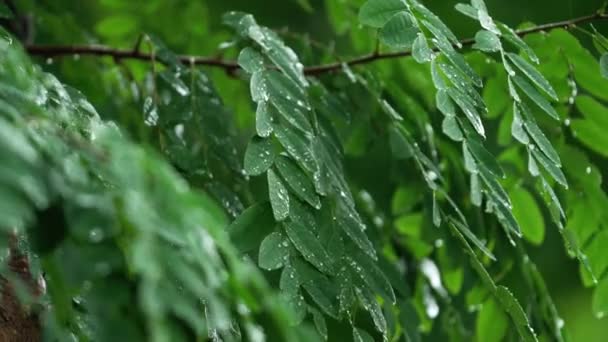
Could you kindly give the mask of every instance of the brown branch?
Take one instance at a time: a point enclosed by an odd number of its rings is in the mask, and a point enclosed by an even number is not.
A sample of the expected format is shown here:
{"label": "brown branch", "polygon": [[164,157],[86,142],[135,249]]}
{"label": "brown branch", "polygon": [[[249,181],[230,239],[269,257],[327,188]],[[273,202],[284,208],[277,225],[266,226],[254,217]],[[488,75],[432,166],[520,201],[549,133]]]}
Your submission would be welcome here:
{"label": "brown branch", "polygon": [[[152,61],[154,57],[152,54],[141,52],[137,49],[126,50],[122,49],[117,49],[103,45],[26,45],[26,50],[32,55],[47,57],[53,57],[69,55],[77,55],[109,56],[118,60],[123,59],[127,59],[147,61]],[[304,68],[304,73],[308,75],[316,75],[343,69],[342,68],[343,63],[352,66],[370,63],[381,60],[405,57],[412,55],[412,50],[382,53],[373,52],[369,54],[341,62],[334,62],[326,64],[311,66]],[[572,19],[540,25],[530,28],[516,31],[517,34],[522,37],[532,33],[547,31],[558,28],[567,28],[591,21],[608,19],[608,14],[601,12],[596,13]],[[240,68],[236,61],[229,61],[212,57],[188,55],[181,55],[177,57],[184,63],[189,65],[194,64],[222,68],[232,75]],[[459,41],[464,46],[471,46],[474,42],[473,37]]]}

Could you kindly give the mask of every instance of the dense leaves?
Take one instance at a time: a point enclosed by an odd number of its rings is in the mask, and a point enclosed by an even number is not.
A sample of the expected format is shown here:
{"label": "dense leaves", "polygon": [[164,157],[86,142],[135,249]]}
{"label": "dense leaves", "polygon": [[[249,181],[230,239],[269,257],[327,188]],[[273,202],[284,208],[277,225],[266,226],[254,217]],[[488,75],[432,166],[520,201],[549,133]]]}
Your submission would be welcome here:
{"label": "dense leaves", "polygon": [[[231,11],[210,21],[197,36],[222,56],[199,59],[176,55],[166,44],[184,47],[183,37],[142,34],[131,55],[84,64],[100,84],[93,86],[71,65],[82,58],[34,61],[24,52],[17,8],[0,5],[0,15],[9,31],[1,31],[0,44],[0,274],[16,287],[24,308],[37,310],[47,340],[258,341],[337,340],[568,341],[565,325],[553,300],[556,284],[536,252],[538,246],[565,253],[579,262],[582,284],[593,288],[592,299],[584,304],[600,318],[608,313],[607,197],[603,183],[608,155],[608,40],[594,27],[577,32],[590,37],[598,55],[559,25],[519,32],[497,20],[483,0],[456,5],[456,12],[477,30],[472,39],[462,40],[427,4],[417,0],[369,0],[365,1],[328,1],[322,12],[316,2],[298,1],[291,4],[311,14],[324,13],[337,33],[335,47],[274,25],[247,12]],[[34,278],[45,278],[48,292],[32,296],[4,262],[7,237],[14,234],[22,240],[19,248],[28,253]],[[90,32],[119,45],[146,26],[126,11],[99,19]],[[60,20],[42,4],[23,5],[44,23],[42,41],[61,38],[50,23]],[[223,6],[192,3],[184,12],[206,13]],[[340,55],[346,48],[347,54],[370,53],[351,61]],[[228,76],[196,65],[224,68]],[[112,1],[99,6],[129,6]]]}

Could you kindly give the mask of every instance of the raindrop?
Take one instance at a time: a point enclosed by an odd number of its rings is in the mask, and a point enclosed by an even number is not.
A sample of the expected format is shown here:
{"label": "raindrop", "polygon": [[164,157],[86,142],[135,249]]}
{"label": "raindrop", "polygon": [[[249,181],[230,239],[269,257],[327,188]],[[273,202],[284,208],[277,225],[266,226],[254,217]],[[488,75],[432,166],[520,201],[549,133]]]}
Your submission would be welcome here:
{"label": "raindrop", "polygon": [[563,319],[559,318],[557,318],[555,324],[556,322],[556,326],[558,330],[561,330],[564,326],[565,324]]}
{"label": "raindrop", "polygon": [[382,227],[384,224],[384,220],[379,216],[375,216],[373,219],[373,221],[374,225],[378,227]]}
{"label": "raindrop", "polygon": [[183,124],[178,124],[174,126],[174,131],[176,135],[179,139],[183,140],[184,126]]}
{"label": "raindrop", "polygon": [[587,174],[591,174],[592,169],[591,168],[590,166],[587,166],[586,170],[585,170]]}
{"label": "raindrop", "polygon": [[439,307],[435,299],[431,294],[427,287],[424,287],[424,291],[423,300],[426,311],[427,316],[432,319],[436,318],[438,316],[439,312]]}
{"label": "raindrop", "polygon": [[101,242],[104,236],[103,235],[103,231],[99,228],[94,228],[89,231],[89,241],[95,243]]}
{"label": "raindrop", "polygon": [[46,59],[46,64],[48,65],[52,65],[54,63],[53,59],[49,57],[49,58]]}
{"label": "raindrop", "polygon": [[237,311],[242,315],[246,315],[250,313],[250,311],[248,307],[244,304],[243,303],[239,303],[237,306]]}
{"label": "raindrop", "polygon": [[447,294],[446,290],[442,287],[441,278],[439,270],[437,266],[434,262],[429,259],[423,259],[420,265],[421,270],[423,274],[427,277],[432,288],[436,291],[442,296],[446,296]]}

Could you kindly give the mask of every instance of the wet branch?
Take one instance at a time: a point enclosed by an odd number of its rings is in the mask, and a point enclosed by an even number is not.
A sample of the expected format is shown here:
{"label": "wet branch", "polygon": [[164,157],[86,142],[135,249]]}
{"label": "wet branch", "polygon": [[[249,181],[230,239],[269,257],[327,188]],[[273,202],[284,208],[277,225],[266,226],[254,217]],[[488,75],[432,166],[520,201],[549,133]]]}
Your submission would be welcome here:
{"label": "wet branch", "polygon": [[[141,52],[138,47],[130,50],[118,49],[103,45],[38,45],[32,44],[25,47],[30,55],[49,58],[54,57],[80,55],[112,57],[117,60],[129,59],[134,60],[151,61],[155,58],[152,53]],[[371,63],[381,60],[406,57],[412,54],[411,50],[381,53],[375,51],[369,54],[343,61],[305,67],[303,72],[307,75],[316,75],[334,71],[341,70],[343,63],[352,66]],[[521,37],[530,34],[560,28],[569,28],[581,24],[597,20],[608,20],[608,14],[601,12],[596,13],[572,19],[540,25],[531,28],[515,31]],[[186,65],[198,65],[221,68],[232,75],[240,68],[236,61],[226,60],[215,57],[188,55],[181,55],[177,57]],[[471,46],[474,42],[473,37],[459,41],[464,46]]]}

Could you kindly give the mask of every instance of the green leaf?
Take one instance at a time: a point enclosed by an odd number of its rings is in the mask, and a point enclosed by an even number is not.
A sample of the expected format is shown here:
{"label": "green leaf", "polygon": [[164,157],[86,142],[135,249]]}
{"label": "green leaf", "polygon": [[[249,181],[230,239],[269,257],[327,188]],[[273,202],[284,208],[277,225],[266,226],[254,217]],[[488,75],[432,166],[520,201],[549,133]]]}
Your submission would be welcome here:
{"label": "green leaf", "polygon": [[271,167],[274,161],[276,153],[274,148],[272,139],[257,137],[259,136],[254,136],[248,145],[245,153],[244,168],[245,172],[249,175],[259,175],[263,173]]}
{"label": "green leaf", "polygon": [[553,118],[560,121],[559,115],[551,105],[533,86],[520,76],[517,75],[512,78],[515,82],[533,102],[535,102],[539,107]]}
{"label": "green leaf", "polygon": [[383,334],[386,339],[387,329],[387,323],[383,313],[382,309],[375,296],[373,292],[365,289],[357,289],[356,294],[366,311],[368,311],[370,314],[377,330]]}
{"label": "green leaf", "polygon": [[294,158],[308,173],[313,174],[318,170],[317,162],[312,150],[311,141],[305,136],[287,126],[288,125],[275,124],[273,127],[275,135],[281,144],[286,150],[290,156]]}
{"label": "green leaf", "polygon": [[578,86],[588,91],[592,95],[603,100],[608,101],[608,94],[603,89],[606,85],[606,78],[603,77],[601,73],[601,68],[597,58],[588,51],[580,47],[579,51],[573,51],[575,58],[571,58],[570,61],[572,65],[575,78]]}
{"label": "green leaf", "polygon": [[464,76],[458,69],[451,65],[443,63],[439,63],[440,68],[450,81],[454,87],[468,99],[468,102],[472,103],[475,106],[484,110],[486,109],[483,99],[474,87],[470,80]]}
{"label": "green leaf", "polygon": [[[436,92],[435,100],[437,107],[445,116],[456,116],[456,109],[446,90],[441,89]],[[446,86],[442,88],[446,88]]]}
{"label": "green leaf", "polygon": [[267,172],[267,179],[268,183],[269,195],[274,217],[277,221],[281,221],[288,217],[289,213],[289,194],[287,190],[280,179],[271,168]]}
{"label": "green leaf", "polygon": [[540,149],[552,162],[558,166],[561,166],[561,162],[558,154],[555,150],[550,142],[543,133],[536,123],[534,119],[527,106],[523,105],[519,106],[520,111],[515,111],[518,113],[523,115],[524,122],[524,126],[526,130]]}
{"label": "green leaf", "polygon": [[502,48],[499,37],[495,34],[489,31],[481,30],[476,33],[475,38],[475,43],[472,47],[479,50],[487,52],[496,52],[501,50]]}
{"label": "green leaf", "polygon": [[479,207],[481,206],[483,198],[482,197],[481,187],[479,179],[479,176],[477,172],[473,172],[475,173],[471,173],[470,181],[471,195],[471,203],[476,206]]}
{"label": "green leaf", "polygon": [[251,74],[260,71],[264,70],[264,60],[262,55],[254,49],[250,47],[246,47],[240,52],[237,60],[239,65],[246,71]]}
{"label": "green leaf", "polygon": [[405,2],[401,0],[369,0],[361,6],[359,13],[359,21],[365,25],[377,28],[381,28],[397,13],[407,10]]}
{"label": "green leaf", "polygon": [[418,35],[414,42],[412,46],[412,55],[416,62],[420,63],[424,63],[428,62],[432,60],[432,50],[429,48],[428,43],[423,33],[418,33]]}
{"label": "green leaf", "polygon": [[313,184],[306,174],[302,171],[298,165],[294,163],[291,159],[285,156],[279,156],[276,160],[276,165],[279,172],[293,192],[301,199],[317,209],[321,209],[321,202],[315,191]]}
{"label": "green leaf", "polygon": [[248,208],[236,218],[237,219],[228,226],[227,231],[232,241],[240,252],[244,253],[252,250],[258,247],[264,237],[273,230],[275,223],[272,213],[272,209],[268,202],[262,202],[254,205]]}
{"label": "green leaf", "polygon": [[312,313],[313,317],[313,321],[317,330],[323,339],[326,340],[328,339],[328,335],[327,326],[325,318],[320,311],[319,311],[312,307],[309,307],[309,311]]}
{"label": "green leaf", "polygon": [[599,62],[600,66],[600,70],[601,74],[603,77],[608,79],[608,53],[604,53],[601,57]]}
{"label": "green leaf", "polygon": [[124,15],[119,14],[115,15],[106,17],[95,25],[95,31],[103,36],[112,38],[121,37],[131,34],[135,31],[137,22],[135,18],[129,15]]}
{"label": "green leaf", "polygon": [[434,42],[437,48],[444,54],[447,59],[478,87],[481,87],[483,84],[482,80],[466,61],[462,55],[456,51],[448,41],[440,37],[435,33],[436,38]]}
{"label": "green leaf", "polygon": [[511,53],[507,53],[507,55],[514,64],[535,84],[548,95],[553,99],[557,101],[558,97],[555,91],[551,85],[544,77],[541,73],[537,71],[535,67],[533,66],[520,56],[516,54]]}
{"label": "green leaf", "polygon": [[477,9],[477,16],[480,23],[483,28],[500,36],[500,32],[496,26],[492,19],[489,15],[485,4],[483,0],[471,0],[472,6]]}
{"label": "green leaf", "polygon": [[404,332],[405,337],[407,342],[420,342],[421,340],[419,330],[420,323],[419,321],[419,317],[414,306],[410,301],[400,301],[398,304],[400,312],[399,313],[399,320]]}
{"label": "green leaf", "polygon": [[542,213],[536,201],[530,193],[525,189],[521,187],[518,187],[509,192],[509,197],[511,198],[513,209],[513,214],[520,226],[524,238],[533,244],[539,245],[543,242],[545,234],[545,225]]}
{"label": "green leaf", "polygon": [[308,227],[303,226],[301,223],[293,221],[287,221],[283,224],[289,238],[295,247],[301,254],[304,258],[306,260],[325,273],[331,274],[333,271],[333,262],[328,253],[314,234],[310,231]]}
{"label": "green leaf", "polygon": [[498,24],[503,37],[521,50],[524,51],[530,60],[537,64],[540,62],[534,51],[515,31],[506,25],[502,24]]}
{"label": "green leaf", "polygon": [[476,328],[476,337],[481,341],[502,341],[507,332],[509,322],[508,318],[502,308],[496,304],[495,299],[488,299],[483,305],[477,315]]}
{"label": "green leaf", "polygon": [[455,141],[462,141],[464,137],[462,131],[459,126],[455,116],[445,116],[442,122],[442,132]]}
{"label": "green leaf", "polygon": [[302,89],[298,88],[295,83],[282,74],[275,70],[267,70],[265,74],[266,83],[269,101],[276,107],[284,119],[295,127],[306,133],[312,132],[312,128],[306,114],[310,109],[307,99]]}
{"label": "green leaf", "polygon": [[374,339],[370,334],[363,330],[355,327],[353,325],[353,338],[354,342],[372,342],[375,340]]}
{"label": "green leaf", "polygon": [[259,103],[268,101],[269,97],[267,85],[267,81],[265,75],[265,70],[255,71],[251,76],[250,83],[250,93],[252,100]]}
{"label": "green leaf", "polygon": [[496,260],[495,256],[491,252],[485,245],[482,241],[478,239],[468,227],[464,224],[455,219],[451,219],[450,221],[455,229],[456,229],[461,233],[478,248],[488,257],[492,260]]}
{"label": "green leaf", "polygon": [[384,300],[394,303],[396,299],[393,289],[388,280],[376,263],[363,254],[356,253],[352,253],[347,259],[353,272],[359,276],[367,286],[377,294],[382,296]]}
{"label": "green leaf", "polygon": [[412,156],[412,152],[410,149],[406,139],[403,135],[401,131],[392,124],[389,128],[389,141],[392,153],[395,159],[404,159],[408,158]]}
{"label": "green leaf", "polygon": [[449,88],[448,93],[450,96],[462,110],[469,121],[478,134],[485,138],[485,130],[482,122],[478,112],[467,96],[454,88]]}
{"label": "green leaf", "polygon": [[576,108],[583,114],[585,118],[591,121],[602,129],[608,128],[608,108],[593,98],[586,95],[577,96],[575,102]]}
{"label": "green leaf", "polygon": [[593,311],[595,315],[598,319],[604,318],[608,312],[608,277],[604,277],[599,283],[594,291],[592,301],[592,305]]}
{"label": "green leaf", "polygon": [[421,14],[424,19],[422,22],[428,28],[438,34],[441,38],[446,40],[459,47],[461,47],[461,44],[458,39],[455,35],[443,22],[443,21],[427,8],[420,2],[416,1],[412,1],[413,8]]}
{"label": "green leaf", "polygon": [[455,5],[455,9],[459,12],[473,19],[478,20],[478,18],[477,9],[470,5],[465,3],[459,3]]}
{"label": "green leaf", "polygon": [[410,48],[417,37],[419,30],[415,22],[409,13],[405,12],[399,12],[392,17],[380,31],[379,37],[382,42],[387,45],[394,48]]}
{"label": "green leaf", "polygon": [[240,24],[244,24],[243,32],[260,46],[265,54],[278,68],[288,78],[298,87],[307,87],[308,83],[303,73],[303,66],[299,61],[295,52],[290,47],[286,46],[276,33],[269,29],[258,25],[250,14],[245,16],[251,20],[245,21],[241,20]]}
{"label": "green leaf", "polygon": [[546,169],[553,178],[566,188],[568,188],[568,184],[566,179],[558,164],[556,164],[551,160],[543,153],[536,149],[532,149],[532,154],[537,161]]}
{"label": "green leaf", "polygon": [[281,232],[274,232],[269,235],[261,242],[259,251],[258,264],[261,268],[268,270],[274,270],[282,267],[289,256],[289,246],[288,242]]}
{"label": "green leaf", "polygon": [[498,286],[497,288],[496,297],[505,309],[513,321],[522,339],[527,342],[530,341],[538,341],[535,334],[525,313],[517,300],[507,288],[503,286]]}
{"label": "green leaf", "polygon": [[273,130],[271,111],[268,102],[264,101],[259,101],[256,112],[256,131],[258,136],[263,137],[269,137]]}
{"label": "green leaf", "polygon": [[299,294],[299,289],[301,281],[297,272],[295,268],[290,264],[292,263],[287,262],[281,273],[279,284],[279,288],[284,292],[292,294]]}
{"label": "green leaf", "polygon": [[505,178],[504,173],[502,169],[494,157],[490,152],[485,149],[482,144],[474,139],[468,139],[464,144],[466,145],[480,165],[487,168],[491,173],[500,178]]}
{"label": "green leaf", "polygon": [[375,249],[365,232],[366,227],[360,220],[360,219],[347,209],[342,209],[337,216],[336,223],[346,234],[362,251],[375,260],[377,258]]}
{"label": "green leaf", "polygon": [[570,126],[576,139],[577,139],[590,149],[600,154],[605,157],[608,157],[608,137],[605,128],[590,120],[576,119],[571,122]]}
{"label": "green leaf", "polygon": [[524,120],[516,103],[514,103],[513,108],[514,113],[511,128],[511,132],[512,136],[520,142],[525,145],[529,144],[530,140],[528,135],[524,129]]}

